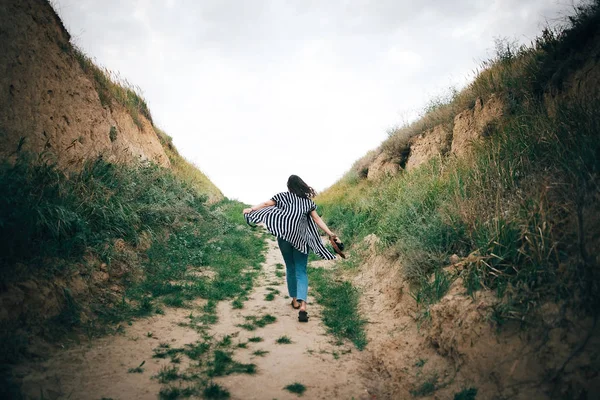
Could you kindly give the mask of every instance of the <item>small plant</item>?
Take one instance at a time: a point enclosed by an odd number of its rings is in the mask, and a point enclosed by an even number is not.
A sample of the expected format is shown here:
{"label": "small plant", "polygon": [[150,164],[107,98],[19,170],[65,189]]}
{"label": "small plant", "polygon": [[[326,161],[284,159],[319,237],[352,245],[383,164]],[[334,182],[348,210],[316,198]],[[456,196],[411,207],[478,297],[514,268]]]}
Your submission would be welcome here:
{"label": "small plant", "polygon": [[265,295],[265,301],[273,301],[275,297],[275,296],[274,292],[270,292]]}
{"label": "small plant", "polygon": [[269,351],[263,350],[257,350],[252,353],[255,356],[263,356],[269,353]]}
{"label": "small plant", "polygon": [[275,273],[276,276],[280,278],[285,276],[285,272],[278,270],[276,270]]}
{"label": "small plant", "polygon": [[215,350],[213,359],[209,363],[209,368],[206,373],[210,377],[228,375],[234,373],[241,373],[252,374],[256,373],[256,364],[245,364],[234,361],[230,352],[225,352],[221,350]]}
{"label": "small plant", "polygon": [[306,388],[303,384],[296,382],[295,383],[285,386],[284,389],[289,391],[289,392],[297,394],[301,397],[306,390]]}
{"label": "small plant", "polygon": [[133,368],[129,368],[128,373],[142,373],[144,372],[144,368],[142,368],[145,363],[145,361],[144,361],[137,367]]}
{"label": "small plant", "polygon": [[197,343],[193,345],[191,344],[187,344],[185,349],[184,352],[190,359],[195,360],[199,360],[201,356],[207,352],[210,348],[210,344],[206,342],[197,342]]}
{"label": "small plant", "polygon": [[281,263],[276,263],[275,266],[277,270],[279,270],[284,269],[284,265]]}
{"label": "small plant", "polygon": [[250,342],[258,343],[256,342],[262,342],[263,340],[263,338],[262,337],[254,336],[250,338],[247,340]]}
{"label": "small plant", "polygon": [[117,140],[117,136],[118,134],[117,130],[115,126],[111,126],[109,133],[109,138],[111,142],[113,142]]}
{"label": "small plant", "polygon": [[433,374],[415,390],[411,390],[410,392],[413,396],[418,397],[429,395],[437,390],[437,383],[438,379],[437,374]]}
{"label": "small plant", "polygon": [[222,347],[227,347],[231,346],[232,342],[232,338],[231,335],[225,335],[221,341],[217,344],[217,346]]}
{"label": "small plant", "polygon": [[187,387],[182,387],[169,386],[167,387],[162,387],[159,393],[159,398],[162,400],[172,400],[177,399],[183,397],[190,397],[198,394],[198,390],[193,386]]}
{"label": "small plant", "polygon": [[290,337],[284,335],[284,336],[279,337],[276,341],[277,344],[291,344],[292,342],[291,338],[288,338]]}
{"label": "small plant", "polygon": [[243,323],[245,324],[240,324],[236,325],[236,326],[249,331],[253,331],[256,330],[256,326],[254,324],[250,323]]}
{"label": "small plant", "polygon": [[154,376],[162,384],[164,384],[177,379],[180,377],[178,367],[173,366],[171,367],[167,366],[163,366],[160,370],[158,374]]}
{"label": "small plant", "polygon": [[230,398],[230,393],[226,389],[215,383],[211,382],[203,391],[203,397],[206,399],[222,400]]}
{"label": "small plant", "polygon": [[239,298],[237,298],[233,300],[231,304],[233,309],[242,309],[244,306],[243,301]]}
{"label": "small plant", "polygon": [[427,360],[423,359],[419,359],[415,364],[416,367],[420,368],[424,366]]}
{"label": "small plant", "polygon": [[478,390],[477,388],[469,387],[471,388],[466,388],[459,392],[454,395],[454,400],[475,400]]}

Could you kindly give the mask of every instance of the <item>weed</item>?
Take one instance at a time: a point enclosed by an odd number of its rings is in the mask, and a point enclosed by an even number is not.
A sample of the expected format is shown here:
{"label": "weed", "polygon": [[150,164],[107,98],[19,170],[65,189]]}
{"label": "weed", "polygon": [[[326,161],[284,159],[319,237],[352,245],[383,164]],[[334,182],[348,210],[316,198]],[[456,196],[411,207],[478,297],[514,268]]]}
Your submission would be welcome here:
{"label": "weed", "polygon": [[252,355],[257,356],[263,356],[269,353],[269,351],[263,350],[257,350],[253,352]]}
{"label": "weed", "polygon": [[274,292],[270,292],[265,295],[265,301],[273,301],[275,297],[275,296]]}
{"label": "weed", "polygon": [[264,341],[262,337],[254,336],[250,338],[249,337],[248,341],[251,342],[255,343]]}
{"label": "weed", "polygon": [[256,364],[245,364],[234,361],[231,356],[231,353],[225,352],[221,350],[215,350],[213,354],[214,355],[213,359],[209,363],[209,368],[207,372],[208,377],[222,376],[237,373],[255,374],[256,370]]}
{"label": "weed", "polygon": [[290,337],[284,335],[284,336],[279,337],[276,341],[277,344],[291,344],[292,342],[291,338],[288,338]]}
{"label": "weed", "polygon": [[153,358],[158,358],[163,359],[168,357],[172,359],[176,359],[179,354],[184,352],[184,348],[171,348],[169,344],[165,343],[161,343],[157,348],[153,349],[154,355],[153,353]]}
{"label": "weed", "polygon": [[198,393],[198,389],[192,386],[190,387],[182,387],[169,386],[167,387],[162,387],[159,393],[159,398],[162,400],[172,400],[177,399],[183,397],[185,398],[197,395]]}
{"label": "weed", "polygon": [[187,344],[185,350],[183,351],[190,359],[195,360],[199,360],[201,356],[205,354],[211,347],[209,343],[205,342],[197,342],[194,344]]}
{"label": "weed", "polygon": [[221,341],[217,344],[217,346],[222,347],[230,347],[232,344],[232,339],[231,335],[225,335]]}
{"label": "weed", "polygon": [[242,309],[244,306],[243,301],[239,298],[237,298],[233,300],[231,304],[233,309]]}
{"label": "weed", "polygon": [[284,389],[289,391],[289,392],[297,394],[300,396],[306,391],[306,387],[303,384],[296,382],[295,383],[285,386]]}
{"label": "weed", "polygon": [[252,323],[243,323],[245,324],[240,324],[236,325],[236,326],[249,331],[253,331],[256,330],[256,326]]}
{"label": "weed", "polygon": [[454,395],[454,400],[475,400],[478,390],[477,388],[469,387],[471,388],[466,388],[459,392]]}
{"label": "weed", "polygon": [[423,382],[419,387],[409,392],[415,397],[419,397],[426,396],[432,393],[437,390],[437,386],[438,378],[436,374],[433,375]]}
{"label": "weed", "polygon": [[205,399],[209,399],[222,400],[230,398],[230,393],[224,388],[213,382],[211,382],[203,391],[203,396]]}
{"label": "weed", "polygon": [[142,373],[144,372],[144,368],[142,368],[145,363],[145,361],[143,361],[139,366],[134,368],[130,368],[128,369],[128,373]]}
{"label": "weed", "polygon": [[164,384],[180,378],[179,370],[178,367],[172,366],[164,366],[160,369],[158,374],[154,376],[162,384]]}
{"label": "weed", "polygon": [[277,270],[281,270],[284,269],[284,265],[280,263],[276,263],[275,266]]}
{"label": "weed", "polygon": [[276,321],[276,317],[269,314],[266,314],[260,317],[254,316],[246,316],[245,319],[250,322],[243,324],[236,325],[247,330],[252,331],[259,327],[263,327]]}
{"label": "weed", "polygon": [[275,270],[275,275],[280,278],[283,277],[285,277],[285,272],[277,270],[276,272]]}
{"label": "weed", "polygon": [[427,361],[428,360],[423,359],[419,359],[415,364],[416,367],[420,368],[424,366]]}

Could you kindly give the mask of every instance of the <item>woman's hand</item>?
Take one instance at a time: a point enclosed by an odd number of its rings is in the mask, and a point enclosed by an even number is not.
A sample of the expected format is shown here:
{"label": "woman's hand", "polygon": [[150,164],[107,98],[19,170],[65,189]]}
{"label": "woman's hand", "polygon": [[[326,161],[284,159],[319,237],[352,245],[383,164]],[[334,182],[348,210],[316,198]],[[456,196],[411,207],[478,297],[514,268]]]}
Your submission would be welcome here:
{"label": "woman's hand", "polygon": [[244,209],[243,210],[243,214],[247,214],[253,211],[253,209],[251,208],[246,208]]}

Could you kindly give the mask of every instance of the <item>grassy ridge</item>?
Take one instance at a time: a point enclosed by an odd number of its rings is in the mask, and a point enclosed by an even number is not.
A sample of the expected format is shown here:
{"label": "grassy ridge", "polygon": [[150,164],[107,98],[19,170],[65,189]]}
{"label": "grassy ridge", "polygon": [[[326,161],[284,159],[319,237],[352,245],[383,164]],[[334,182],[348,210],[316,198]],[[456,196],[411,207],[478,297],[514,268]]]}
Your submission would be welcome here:
{"label": "grassy ridge", "polygon": [[[489,127],[490,138],[477,146],[471,157],[433,161],[412,171],[378,182],[365,181],[364,160],[360,160],[346,176],[317,198],[322,212],[334,229],[341,231],[350,243],[358,243],[366,234],[377,233],[384,249],[400,258],[405,276],[414,281],[429,282],[431,274],[449,263],[450,255],[455,254],[465,259],[465,267],[460,273],[470,294],[484,287],[495,290],[505,305],[496,320],[501,321],[511,318],[522,320],[542,298],[566,299],[593,313],[600,303],[597,270],[585,242],[598,229],[586,221],[596,204],[593,195],[598,189],[600,115],[600,100],[597,90],[582,91],[575,96],[556,96],[557,91],[568,89],[569,76],[586,62],[597,47],[595,39],[599,33],[600,3],[594,0],[590,5],[579,8],[567,27],[560,31],[547,30],[529,47],[515,47],[505,43],[499,44],[497,58],[488,62],[470,87],[429,108],[423,119],[398,131],[382,144],[381,151],[406,152],[409,137],[439,124],[451,124],[455,115],[472,104],[475,98],[487,99],[493,94],[500,97],[509,109],[500,124]],[[435,298],[423,293],[416,293],[416,299]],[[445,277],[436,275],[436,280],[444,281]],[[424,283],[421,290],[431,290]]]}
{"label": "grassy ridge", "polygon": [[[4,194],[0,200],[0,263],[4,266],[0,272],[4,284],[35,278],[52,279],[57,276],[69,276],[76,270],[94,289],[86,299],[74,298],[66,287],[62,313],[50,321],[51,325],[68,330],[76,326],[87,327],[93,331],[102,327],[93,321],[115,322],[160,311],[161,305],[185,306],[190,299],[201,297],[215,301],[227,298],[241,298],[252,286],[254,277],[263,259],[264,242],[239,220],[243,204],[226,200],[211,206],[206,205],[206,198],[180,179],[170,170],[152,164],[118,165],[105,162],[101,159],[87,163],[81,171],[67,174],[48,164],[21,157],[14,165],[0,164],[0,185]],[[111,277],[105,285],[119,283],[126,289],[123,295],[102,291],[102,284],[92,281],[97,271],[107,271]],[[82,313],[87,314],[93,326],[82,324]]]}

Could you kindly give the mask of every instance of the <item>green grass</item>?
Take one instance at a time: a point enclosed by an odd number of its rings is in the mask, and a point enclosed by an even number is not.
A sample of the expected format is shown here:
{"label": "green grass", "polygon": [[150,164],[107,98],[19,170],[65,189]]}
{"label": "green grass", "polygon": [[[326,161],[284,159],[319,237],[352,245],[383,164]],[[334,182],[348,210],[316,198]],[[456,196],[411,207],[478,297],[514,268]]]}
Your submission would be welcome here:
{"label": "green grass", "polygon": [[269,351],[263,350],[257,350],[253,352],[252,355],[257,356],[264,356],[269,353]]}
{"label": "green grass", "polygon": [[163,366],[159,371],[159,373],[155,376],[154,377],[162,384],[168,383],[175,380],[179,379],[181,376],[179,373],[179,371],[178,367],[172,366]]}
{"label": "green grass", "polygon": [[217,384],[212,381],[203,391],[203,397],[206,399],[222,400],[229,399],[230,395],[229,391]]}
{"label": "green grass", "polygon": [[301,397],[306,390],[306,388],[303,384],[296,382],[295,383],[285,386],[284,389],[289,391],[289,392],[297,394]]}
{"label": "green grass", "polygon": [[291,344],[292,342],[291,338],[288,338],[290,337],[284,335],[275,340],[277,344]]}
{"label": "green grass", "polygon": [[265,295],[265,301],[273,301],[275,297],[275,293],[274,292],[270,292]]}
{"label": "green grass", "polygon": [[251,342],[255,343],[264,341],[262,337],[254,336],[250,338],[249,337],[248,341]]}
{"label": "green grass", "polygon": [[238,373],[252,374],[256,373],[256,364],[246,364],[235,361],[232,357],[232,353],[219,350],[215,350],[213,354],[212,360],[208,362],[209,368],[207,371],[207,376],[212,377],[223,376]]}
{"label": "green grass", "polygon": [[421,397],[429,395],[437,390],[438,377],[434,374],[427,379],[422,383],[415,389],[410,391],[411,395],[415,397]]}
{"label": "green grass", "polygon": [[130,368],[128,369],[128,373],[143,373],[144,371],[143,364],[144,366],[145,362],[144,360],[139,366],[134,368]]}
{"label": "green grass", "polygon": [[192,360],[199,360],[203,355],[207,353],[211,346],[209,342],[197,342],[194,344],[187,344],[184,349],[183,353],[187,356]]}
{"label": "green grass", "polygon": [[242,324],[238,324],[237,326],[249,331],[253,331],[260,327],[264,327],[269,324],[276,322],[276,317],[269,314],[266,314],[260,317],[256,316],[246,316],[245,319],[250,322]]}
{"label": "green grass", "polygon": [[277,270],[281,270],[284,269],[284,265],[280,263],[276,263],[275,266]]}
{"label": "green grass", "polygon": [[459,392],[454,395],[454,400],[475,400],[478,391],[477,388],[469,387],[471,388],[466,388]]}
{"label": "green grass", "polygon": [[350,282],[344,281],[341,282],[334,279],[335,272],[331,270],[327,270],[320,268],[309,268],[309,278],[312,286],[316,292],[315,297],[318,303],[323,306],[323,321],[327,327],[329,333],[340,339],[347,339],[353,342],[357,349],[362,350],[366,346],[367,342],[364,326],[366,322],[360,315],[358,306],[359,302],[359,292],[352,286]]}
{"label": "green grass", "polygon": [[441,269],[437,269],[434,273],[431,278],[427,277],[423,277],[416,288],[411,294],[419,309],[418,315],[418,319],[429,318],[429,307],[439,301],[447,292],[454,278]]}
{"label": "green grass", "polygon": [[171,348],[168,343],[161,343],[157,348],[153,349],[153,358],[158,358],[163,359],[168,357],[172,359],[177,357],[177,356],[186,350],[183,348]]}
{"label": "green grass", "polygon": [[582,215],[595,207],[598,201],[592,199],[598,185],[600,141],[596,138],[600,127],[600,97],[590,88],[581,88],[577,96],[556,96],[574,71],[590,58],[589,49],[597,49],[594,40],[600,28],[600,2],[594,1],[576,8],[568,26],[559,31],[546,30],[530,47],[516,47],[505,41],[497,42],[497,56],[485,64],[474,81],[464,90],[431,102],[421,120],[392,134],[392,138],[379,149],[400,157],[406,152],[409,138],[439,124],[451,129],[456,114],[474,106],[477,97],[486,102],[492,94],[503,102],[505,109],[502,119],[486,127],[487,140],[475,145],[471,156],[460,158],[452,157],[433,160],[413,170],[376,182],[365,180],[369,164],[378,153],[366,155],[347,175],[316,199],[330,227],[342,235],[350,248],[359,244],[366,235],[373,233],[380,238],[379,250],[399,259],[403,276],[420,287],[413,295],[420,304],[433,304],[447,291],[449,276],[441,275],[440,268],[448,265],[451,254],[469,260],[459,274],[468,293],[474,297],[479,290],[493,290],[507,307],[498,309],[492,319],[500,321],[517,320],[526,323],[528,314],[545,300],[563,300],[591,314],[600,304],[599,274],[584,242],[598,232]]}
{"label": "green grass", "polygon": [[[168,170],[151,164],[127,165],[112,164],[100,159],[86,163],[80,172],[63,173],[51,164],[22,153],[14,164],[0,163],[0,185],[4,194],[0,202],[0,219],[5,229],[0,232],[0,262],[6,266],[0,273],[3,282],[16,282],[33,275],[50,279],[78,267],[86,275],[101,268],[110,274],[119,270],[120,282],[127,289],[124,296],[106,297],[101,302],[90,296],[83,304],[65,288],[62,312],[48,323],[65,331],[80,327],[94,333],[104,331],[108,325],[158,313],[160,304],[177,307],[187,306],[191,300],[201,296],[214,302],[230,298],[241,298],[251,289],[257,272],[246,272],[248,266],[259,267],[263,261],[264,241],[245,226],[240,224],[238,213],[244,205],[227,200],[209,207],[205,204],[206,197],[200,195]],[[213,277],[191,273],[198,267],[214,270]],[[85,311],[94,325],[87,328],[83,326],[80,314]],[[215,323],[214,317],[206,319],[205,324]]]}
{"label": "green grass", "polygon": [[162,400],[172,400],[180,398],[185,398],[198,395],[198,389],[192,386],[186,387],[167,386],[162,388],[159,393],[159,398]]}

